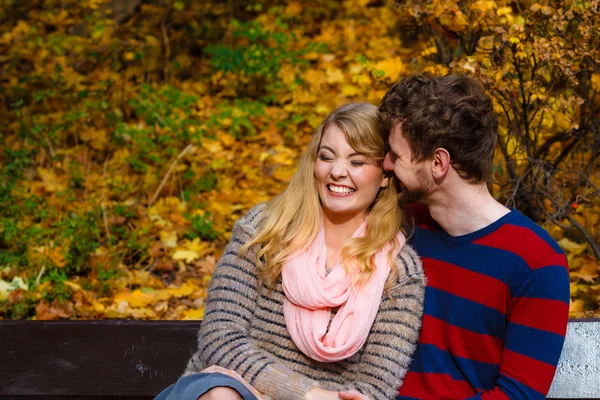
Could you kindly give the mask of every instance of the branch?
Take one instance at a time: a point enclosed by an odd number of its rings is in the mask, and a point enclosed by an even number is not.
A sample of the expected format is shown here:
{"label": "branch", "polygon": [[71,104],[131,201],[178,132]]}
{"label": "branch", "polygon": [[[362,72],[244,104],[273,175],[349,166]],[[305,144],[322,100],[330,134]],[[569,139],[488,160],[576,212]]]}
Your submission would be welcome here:
{"label": "branch", "polygon": [[500,90],[496,89],[495,92],[510,105],[510,110],[508,110],[506,108],[503,102],[499,101],[500,106],[501,105],[510,125],[514,127],[517,132],[519,136],[522,136],[521,130],[521,126],[517,122],[517,121],[510,118],[510,111],[516,116],[518,115],[518,108],[514,104],[515,102],[510,99]]}
{"label": "branch", "polygon": [[536,154],[532,157],[538,159],[545,155],[549,150],[554,143],[559,142],[565,141],[571,137],[570,132],[566,131],[557,133],[545,141],[543,145],[539,147]]}
{"label": "branch", "polygon": [[512,163],[512,159],[508,153],[507,145],[506,144],[502,139],[503,138],[499,138],[498,143],[499,146],[504,158],[505,158],[507,171],[508,171],[510,179],[513,180],[517,179],[517,176],[516,171],[513,164]]}
{"label": "branch", "polygon": [[164,76],[165,83],[169,83],[169,62],[171,54],[170,46],[167,29],[165,24],[167,16],[165,15],[161,21],[161,29],[165,46],[165,53]]}
{"label": "branch", "polygon": [[554,161],[552,165],[552,168],[550,172],[551,175],[554,175],[557,170],[558,165],[566,158],[576,145],[579,141],[581,137],[577,138],[574,138],[573,142],[569,144],[566,148],[564,148],[560,154]]}
{"label": "branch", "polygon": [[194,144],[190,142],[186,147],[177,157],[170,166],[168,170],[156,191],[151,199],[148,204],[148,208],[155,202],[162,189],[172,172],[174,168],[177,164],[179,160],[183,158],[190,150],[194,148]]}
{"label": "branch", "polygon": [[436,47],[438,55],[439,53],[440,60],[443,65],[447,65],[453,60],[451,60],[447,62],[446,49],[442,42],[441,44],[440,36],[434,29],[431,24],[427,22],[426,24],[429,29],[429,33],[430,37],[433,37]]}
{"label": "branch", "polygon": [[588,184],[594,188],[599,194],[600,192],[600,188],[594,184],[591,180],[586,174],[582,174],[582,176],[587,183]]}
{"label": "branch", "polygon": [[106,168],[108,159],[108,155],[103,164],[102,188],[101,201],[101,210],[102,210],[104,226],[107,237],[108,245],[112,244],[112,238],[110,232],[105,205],[105,199],[106,177]]}
{"label": "branch", "polygon": [[529,105],[528,100],[526,99],[524,78],[521,70],[520,65],[517,60],[515,52],[514,45],[511,49],[513,56],[513,65],[517,71],[519,82],[519,87],[521,94],[522,105],[521,106],[522,122],[525,130],[524,137],[528,153],[532,147],[531,139],[529,129],[528,107]]}
{"label": "branch", "polygon": [[568,216],[567,218],[571,224],[581,232],[586,240],[590,245],[594,253],[597,260],[600,260],[600,246],[596,243],[594,239],[588,231],[572,217]]}

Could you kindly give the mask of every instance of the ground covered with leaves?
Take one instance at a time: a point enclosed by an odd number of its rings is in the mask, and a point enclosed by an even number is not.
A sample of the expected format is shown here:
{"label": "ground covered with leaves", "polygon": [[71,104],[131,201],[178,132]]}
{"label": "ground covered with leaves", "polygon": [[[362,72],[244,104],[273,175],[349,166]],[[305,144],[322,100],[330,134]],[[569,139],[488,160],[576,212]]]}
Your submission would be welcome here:
{"label": "ground covered with leaves", "polygon": [[[108,0],[8,1],[9,6],[0,11],[0,136],[3,144],[0,159],[0,319],[91,319],[114,318],[155,319],[201,319],[208,283],[235,221],[254,205],[266,201],[285,188],[316,125],[337,106],[353,100],[378,104],[388,87],[399,78],[415,73],[443,74],[451,71],[473,74],[488,85],[503,126],[492,192],[508,205],[531,205],[530,214],[556,238],[569,257],[572,281],[571,317],[600,316],[600,268],[597,260],[600,174],[597,159],[599,146],[597,118],[600,75],[585,63],[598,61],[597,46],[587,35],[599,23],[583,8],[564,2],[575,13],[559,17],[554,5],[487,1],[410,3],[361,0],[326,2],[275,1],[205,2],[175,0],[129,2],[131,9]],[[529,23],[546,29],[547,42],[527,39]],[[571,39],[561,21],[571,18],[581,22]],[[586,43],[575,56],[569,40]],[[589,91],[578,92],[584,71]],[[544,163],[532,163],[531,148]]]}

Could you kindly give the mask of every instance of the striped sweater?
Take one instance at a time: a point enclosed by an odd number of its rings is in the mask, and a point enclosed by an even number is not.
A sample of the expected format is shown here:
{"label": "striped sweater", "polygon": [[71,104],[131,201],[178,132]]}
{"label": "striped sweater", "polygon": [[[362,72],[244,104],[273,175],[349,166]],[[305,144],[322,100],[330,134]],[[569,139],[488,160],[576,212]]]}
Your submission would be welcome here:
{"label": "striped sweater", "polygon": [[417,343],[423,309],[424,277],[420,260],[409,246],[405,246],[397,258],[399,280],[383,295],[378,313],[365,344],[359,352],[345,360],[332,363],[323,363],[312,360],[298,350],[287,331],[283,313],[284,295],[280,280],[271,292],[257,278],[256,249],[251,249],[243,258],[238,255],[239,249],[254,236],[265,205],[258,205],[235,224],[230,241],[218,263],[211,282],[204,318],[198,337],[199,348],[189,361],[184,375],[195,373],[211,365],[217,365],[235,370],[267,397],[275,399],[302,399],[309,390],[316,386],[332,391],[355,389],[373,399],[392,399],[396,395],[408,368]]}
{"label": "striped sweater", "polygon": [[421,335],[414,359],[397,399],[499,399],[543,400],[549,390],[561,352],[567,327],[569,303],[569,274],[567,260],[559,246],[543,229],[515,209],[487,227],[467,235],[452,237],[438,227],[428,214],[426,207],[413,206],[408,212],[416,215],[418,225],[410,241],[422,258],[428,283],[425,299],[425,310]]}

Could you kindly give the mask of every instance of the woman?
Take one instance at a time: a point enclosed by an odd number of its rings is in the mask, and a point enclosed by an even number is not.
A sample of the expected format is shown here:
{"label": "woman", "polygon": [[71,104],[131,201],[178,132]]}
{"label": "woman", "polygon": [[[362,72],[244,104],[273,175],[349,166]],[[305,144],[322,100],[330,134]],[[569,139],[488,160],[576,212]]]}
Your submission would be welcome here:
{"label": "woman", "polygon": [[417,341],[423,308],[424,279],[421,265],[414,251],[406,245],[393,177],[384,175],[382,163],[387,150],[386,140],[382,137],[376,107],[365,102],[344,105],[328,116],[316,131],[296,173],[287,189],[265,205],[255,207],[235,224],[231,240],[217,266],[212,281],[199,338],[199,347],[175,389],[182,393],[193,385],[190,398],[253,399],[260,396],[276,399],[329,399],[348,398],[390,399],[395,397],[408,368]]}

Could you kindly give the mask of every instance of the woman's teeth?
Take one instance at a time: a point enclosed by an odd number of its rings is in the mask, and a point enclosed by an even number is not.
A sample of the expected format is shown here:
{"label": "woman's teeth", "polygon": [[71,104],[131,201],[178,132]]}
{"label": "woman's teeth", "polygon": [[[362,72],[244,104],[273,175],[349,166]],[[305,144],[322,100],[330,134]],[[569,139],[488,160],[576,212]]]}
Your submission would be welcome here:
{"label": "woman's teeth", "polygon": [[355,189],[353,189],[345,187],[336,186],[332,185],[328,185],[329,190],[335,193],[347,194],[355,191]]}

